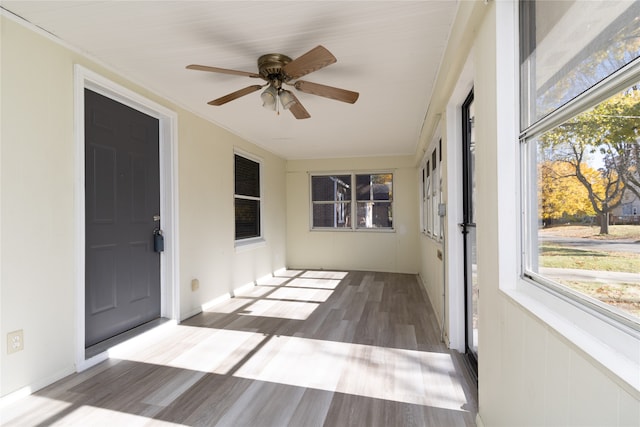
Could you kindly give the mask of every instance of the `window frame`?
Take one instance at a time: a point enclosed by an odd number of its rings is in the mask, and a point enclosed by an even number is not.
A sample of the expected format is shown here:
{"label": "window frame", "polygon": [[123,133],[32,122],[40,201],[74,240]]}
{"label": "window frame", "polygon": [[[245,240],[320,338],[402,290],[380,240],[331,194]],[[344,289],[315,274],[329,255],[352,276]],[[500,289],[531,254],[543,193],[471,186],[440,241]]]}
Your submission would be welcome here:
{"label": "window frame", "polygon": [[537,239],[534,235],[537,231],[537,215],[532,212],[537,209],[537,204],[533,206],[533,196],[537,191],[537,184],[535,176],[535,138],[556,127],[573,117],[595,106],[632,85],[640,81],[640,57],[633,62],[608,77],[554,112],[536,122],[534,130],[533,125],[520,133],[521,157],[523,184],[522,198],[521,202],[524,216],[522,269],[524,278],[531,281],[538,286],[542,286],[561,296],[581,305],[588,311],[595,312],[603,320],[618,328],[640,332],[640,322],[629,315],[612,310],[609,305],[596,300],[553,281],[534,271],[536,261],[533,257],[534,247],[537,247]]}
{"label": "window frame", "polygon": [[[264,205],[263,174],[264,164],[262,158],[252,154],[236,148],[233,153],[233,181],[234,231],[234,247],[239,248],[263,244],[265,242],[264,235]],[[235,216],[235,204],[237,199],[258,201],[258,225],[259,235],[240,239],[236,238],[236,233],[237,219]],[[237,194],[235,187],[237,177],[235,166],[236,157],[240,157],[258,164],[259,188],[259,197]]]}
{"label": "window frame", "polygon": [[442,146],[442,138],[437,136],[427,150],[421,164],[420,170],[421,204],[420,215],[422,233],[439,243],[442,239],[441,231],[442,223],[442,219],[439,215],[439,205],[443,203]]}
{"label": "window frame", "polygon": [[[531,245],[532,230],[537,230],[537,215],[529,215],[530,192],[537,192],[537,183],[527,171],[527,146],[525,142],[555,127],[637,82],[640,76],[640,60],[637,59],[593,86],[524,130],[520,131],[521,110],[523,103],[520,90],[520,62],[517,43],[520,39],[520,29],[519,2],[501,2],[496,5],[499,21],[513,24],[500,27],[497,38],[500,42],[497,50],[504,53],[498,56],[498,89],[504,95],[505,106],[499,106],[499,110],[506,114],[510,107],[505,104],[515,101],[518,107],[512,124],[506,125],[497,137],[506,144],[510,139],[514,150],[505,150],[507,157],[511,156],[517,162],[521,177],[517,199],[522,216],[513,224],[518,230],[518,242],[506,244],[508,248],[511,244],[521,255],[513,257],[505,253],[504,259],[520,260],[515,270],[503,263],[500,272],[516,274],[519,278],[515,283],[501,282],[499,286],[502,292],[571,343],[608,372],[611,378],[624,388],[634,393],[640,392],[640,333],[635,329],[596,308],[565,292],[561,292],[526,269],[527,248]],[[507,189],[510,185],[501,185],[501,190]]]}
{"label": "window frame", "polygon": [[[309,172],[309,230],[324,232],[328,231],[333,232],[395,232],[395,221],[393,221],[391,227],[360,227],[354,219],[357,218],[357,212],[358,204],[366,201],[357,199],[357,176],[366,175],[391,175],[391,198],[389,201],[383,200],[370,200],[374,202],[388,203],[391,208],[392,216],[395,211],[394,182],[394,170],[380,170],[370,171],[348,171],[326,172]],[[340,175],[349,175],[351,179],[351,185],[350,198],[343,201],[313,201],[313,177],[328,176],[338,176]],[[350,204],[349,210],[351,222],[349,226],[343,227],[318,227],[314,226],[314,205],[327,204],[331,204],[335,205],[337,203]]]}

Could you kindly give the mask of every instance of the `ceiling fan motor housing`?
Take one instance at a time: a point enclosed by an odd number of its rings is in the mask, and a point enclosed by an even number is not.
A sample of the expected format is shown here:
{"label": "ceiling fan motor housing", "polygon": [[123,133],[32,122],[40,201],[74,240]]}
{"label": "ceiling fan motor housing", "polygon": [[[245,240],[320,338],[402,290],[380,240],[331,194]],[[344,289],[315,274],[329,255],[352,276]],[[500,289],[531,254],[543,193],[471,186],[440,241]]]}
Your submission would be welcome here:
{"label": "ceiling fan motor housing", "polygon": [[266,81],[274,81],[285,82],[290,80],[282,70],[284,66],[292,61],[292,59],[285,55],[276,53],[264,54],[258,58],[258,65],[259,73]]}

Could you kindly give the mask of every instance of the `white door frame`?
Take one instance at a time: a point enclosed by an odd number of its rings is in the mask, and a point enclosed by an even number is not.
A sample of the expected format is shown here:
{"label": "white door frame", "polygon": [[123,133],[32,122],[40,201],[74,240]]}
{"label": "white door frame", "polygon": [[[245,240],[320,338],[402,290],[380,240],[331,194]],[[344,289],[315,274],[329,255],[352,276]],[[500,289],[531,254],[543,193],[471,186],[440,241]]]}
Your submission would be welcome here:
{"label": "white door frame", "polygon": [[[448,183],[446,237],[447,235],[447,260],[460,260],[463,253],[463,237],[458,225],[463,222],[462,211],[463,204],[462,199],[463,186],[462,171],[462,105],[473,87],[474,78],[473,51],[468,57],[447,106],[447,174],[446,178]],[[464,300],[465,296],[465,287],[463,269],[463,263],[457,262],[447,262],[447,269],[448,298],[447,305],[448,315],[449,347],[460,352],[465,352],[466,329]]]}
{"label": "white door frame", "polygon": [[146,114],[159,120],[160,202],[160,212],[165,239],[165,249],[161,256],[161,316],[177,322],[180,318],[179,307],[178,236],[177,202],[178,198],[177,165],[177,114],[166,108],[76,63],[74,70],[74,96],[75,164],[75,209],[76,314],[76,370],[80,372],[108,358],[106,351],[89,359],[85,359],[85,185],[84,90],[89,89]]}

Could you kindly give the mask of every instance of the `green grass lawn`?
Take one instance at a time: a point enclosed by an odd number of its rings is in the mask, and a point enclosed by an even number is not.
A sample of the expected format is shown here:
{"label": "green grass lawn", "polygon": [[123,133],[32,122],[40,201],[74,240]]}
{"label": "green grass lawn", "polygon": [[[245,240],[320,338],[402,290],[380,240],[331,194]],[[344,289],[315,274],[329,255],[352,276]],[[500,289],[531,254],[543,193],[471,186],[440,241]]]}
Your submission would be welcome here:
{"label": "green grass lawn", "polygon": [[[540,248],[540,256],[539,260],[542,267],[577,269],[636,273],[640,272],[640,254],[617,252],[610,252],[580,249],[549,243],[543,243]],[[573,289],[640,318],[640,283],[608,283],[585,281],[561,280],[560,283]]]}
{"label": "green grass lawn", "polygon": [[585,250],[554,244],[543,243],[540,248],[540,265],[544,267],[559,268],[567,268],[604,271],[637,273],[640,272],[640,254],[617,252],[609,252],[590,250]]}
{"label": "green grass lawn", "polygon": [[604,240],[635,240],[640,241],[640,225],[609,225],[609,234],[604,235],[600,234],[600,226],[570,225],[561,225],[548,228],[541,229],[539,233],[555,236],[593,239]]}
{"label": "green grass lawn", "polygon": [[562,281],[563,284],[577,291],[590,296],[603,302],[614,306],[635,316],[640,317],[640,285],[631,283],[626,283],[606,284],[593,282]]}

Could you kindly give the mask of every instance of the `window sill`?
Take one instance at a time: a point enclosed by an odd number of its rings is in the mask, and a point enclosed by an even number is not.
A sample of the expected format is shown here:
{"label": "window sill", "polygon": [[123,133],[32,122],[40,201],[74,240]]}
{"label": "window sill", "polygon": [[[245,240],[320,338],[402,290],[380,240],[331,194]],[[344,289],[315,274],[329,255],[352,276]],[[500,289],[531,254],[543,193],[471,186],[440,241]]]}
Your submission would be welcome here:
{"label": "window sill", "polygon": [[627,332],[618,327],[612,325],[568,299],[556,295],[525,279],[520,279],[515,289],[502,289],[502,292],[570,342],[572,346],[591,359],[613,380],[625,389],[636,398],[640,397],[640,338],[632,331]]}
{"label": "window sill", "polygon": [[252,250],[264,247],[266,247],[266,240],[261,237],[259,238],[248,239],[235,241],[235,252],[238,253]]}
{"label": "window sill", "polygon": [[441,244],[442,242],[442,238],[438,236],[435,236],[428,232],[424,231],[423,230],[422,235],[435,243]]}

